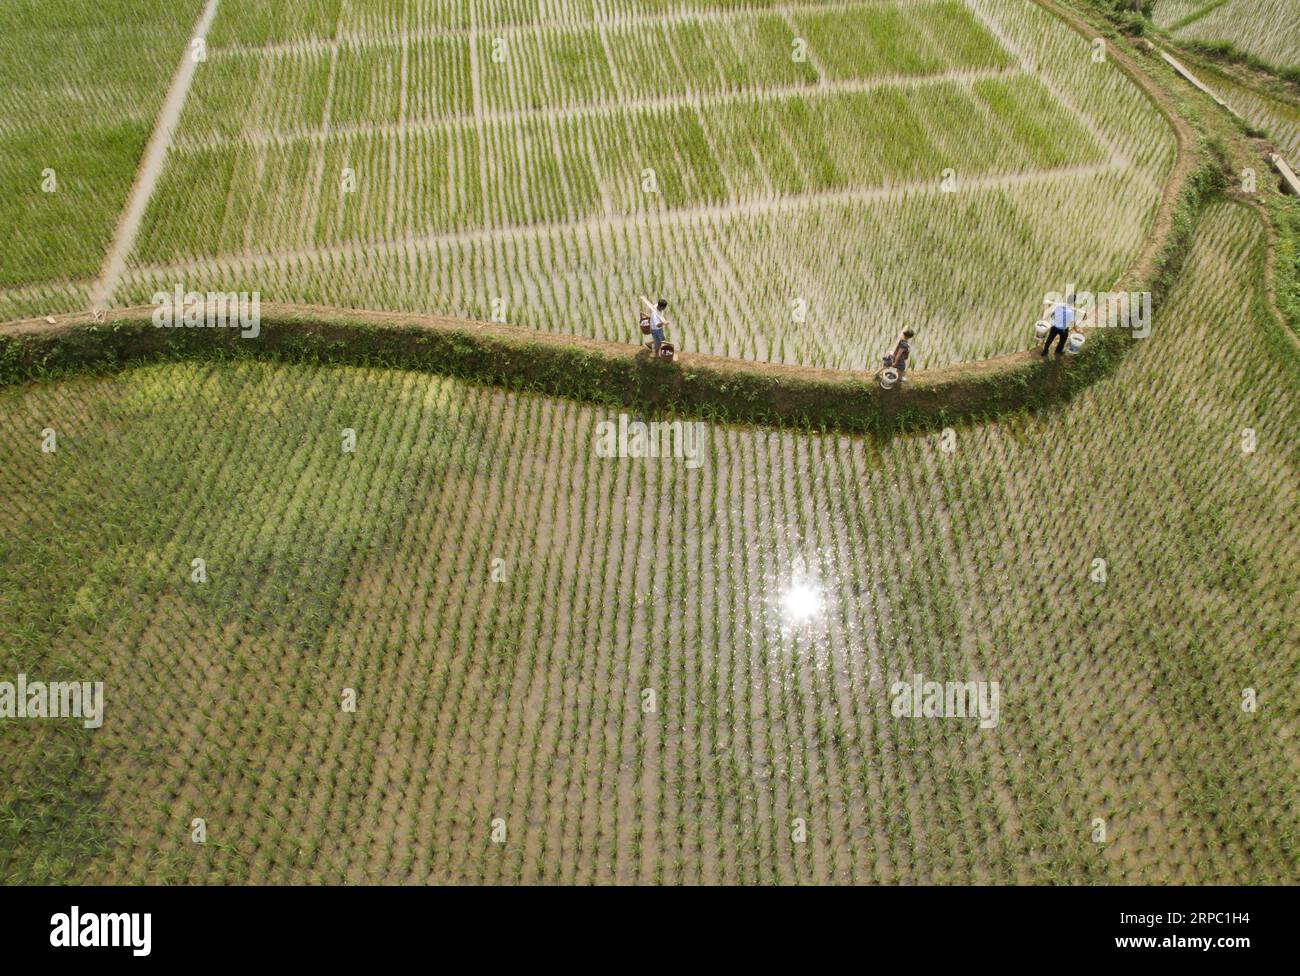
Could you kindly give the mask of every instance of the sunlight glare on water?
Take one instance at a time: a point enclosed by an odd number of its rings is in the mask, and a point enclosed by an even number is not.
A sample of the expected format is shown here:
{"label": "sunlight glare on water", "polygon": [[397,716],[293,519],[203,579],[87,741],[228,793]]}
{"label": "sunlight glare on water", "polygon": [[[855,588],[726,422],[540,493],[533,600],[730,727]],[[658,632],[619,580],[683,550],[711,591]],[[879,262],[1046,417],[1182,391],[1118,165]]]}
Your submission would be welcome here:
{"label": "sunlight glare on water", "polygon": [[781,600],[783,612],[787,621],[793,624],[805,623],[818,616],[823,609],[823,600],[819,591],[806,583],[794,583],[784,593]]}

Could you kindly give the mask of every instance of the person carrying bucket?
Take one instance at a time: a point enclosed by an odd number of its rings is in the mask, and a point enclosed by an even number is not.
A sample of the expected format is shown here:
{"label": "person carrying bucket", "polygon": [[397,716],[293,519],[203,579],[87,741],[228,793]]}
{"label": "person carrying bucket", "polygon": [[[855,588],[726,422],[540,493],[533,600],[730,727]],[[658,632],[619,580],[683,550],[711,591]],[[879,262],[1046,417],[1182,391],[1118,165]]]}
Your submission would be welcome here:
{"label": "person carrying bucket", "polygon": [[669,323],[664,314],[668,306],[668,300],[661,298],[653,305],[642,295],[642,300],[648,309],[648,313],[644,312],[640,316],[644,333],[648,333],[652,339],[652,348],[653,354],[657,359],[666,340],[666,329]]}
{"label": "person carrying bucket", "polygon": [[1050,328],[1041,355],[1046,357],[1053,341],[1057,342],[1056,354],[1059,355],[1064,351],[1071,327],[1075,320],[1075,311],[1073,307],[1076,296],[1070,294],[1065,303],[1057,304],[1050,314]]}
{"label": "person carrying bucket", "polygon": [[910,357],[910,341],[914,334],[914,330],[906,329],[900,333],[893,350],[886,358],[886,366],[891,367],[897,371],[899,383],[907,380],[906,373]]}

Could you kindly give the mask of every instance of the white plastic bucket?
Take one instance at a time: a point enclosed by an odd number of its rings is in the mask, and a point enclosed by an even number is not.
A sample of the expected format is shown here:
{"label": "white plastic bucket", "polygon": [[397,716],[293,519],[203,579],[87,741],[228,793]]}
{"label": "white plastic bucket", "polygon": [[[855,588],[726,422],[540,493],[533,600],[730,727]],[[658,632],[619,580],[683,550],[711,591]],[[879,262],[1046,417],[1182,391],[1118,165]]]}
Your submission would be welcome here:
{"label": "white plastic bucket", "polygon": [[1085,336],[1081,333],[1075,332],[1070,334],[1067,343],[1067,351],[1072,354],[1077,354],[1082,348],[1085,342]]}
{"label": "white plastic bucket", "polygon": [[899,374],[897,370],[891,367],[882,370],[879,375],[879,380],[880,386],[884,389],[889,389],[895,386],[899,378]]}
{"label": "white plastic bucket", "polygon": [[1050,330],[1049,323],[1045,320],[1041,320],[1036,323],[1034,327],[1036,338],[1040,340],[1044,339]]}

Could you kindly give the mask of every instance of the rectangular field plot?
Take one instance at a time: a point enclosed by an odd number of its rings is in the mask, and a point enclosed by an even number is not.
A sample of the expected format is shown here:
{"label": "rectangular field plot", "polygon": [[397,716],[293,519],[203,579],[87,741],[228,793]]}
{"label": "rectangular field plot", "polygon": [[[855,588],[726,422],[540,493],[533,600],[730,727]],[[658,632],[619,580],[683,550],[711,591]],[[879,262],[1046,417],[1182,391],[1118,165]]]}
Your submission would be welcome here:
{"label": "rectangular field plot", "polygon": [[438,32],[468,29],[472,24],[473,3],[469,0],[349,0],[343,7],[339,26],[342,34],[375,38],[403,34],[417,35]]}
{"label": "rectangular field plot", "polygon": [[721,20],[699,20],[606,29],[606,43],[623,89],[632,97],[662,97],[690,92],[703,93],[742,90],[755,87],[786,87],[815,84],[819,77],[809,60],[797,61],[790,56],[794,34],[784,17],[769,15]]}
{"label": "rectangular field plot", "polygon": [[1014,62],[989,31],[976,20],[965,6],[955,0],[944,0],[938,3],[870,4],[847,9],[797,13],[793,19],[812,56],[823,66],[829,78],[837,80],[894,76],[926,75],[954,69],[1009,68]]}
{"label": "rectangular field plot", "polygon": [[618,102],[627,98],[644,98],[814,84],[818,77],[810,63],[794,61],[790,56],[793,33],[783,17],[766,16],[695,20],[603,28],[556,28],[502,38],[482,37],[479,56],[486,105],[495,109],[517,109]]}
{"label": "rectangular field plot", "polygon": [[281,249],[312,248],[324,242],[360,240],[434,230],[447,232],[484,226],[484,214],[478,174],[478,140],[472,127],[451,127],[385,135],[363,134],[253,146],[173,151],[142,226],[136,249],[137,259],[147,263],[246,251],[274,240]]}
{"label": "rectangular field plot", "polygon": [[478,62],[485,106],[493,109],[553,107],[617,99],[618,92],[612,68],[605,54],[599,30],[591,28],[560,28],[506,37],[481,36],[478,41]]}
{"label": "rectangular field plot", "polygon": [[250,46],[334,38],[338,32],[340,11],[345,5],[344,0],[237,0],[221,0],[208,39],[213,46],[238,45]]}
{"label": "rectangular field plot", "polygon": [[981,21],[996,25],[1000,37],[1070,113],[1078,116],[1115,151],[1119,161],[1157,180],[1172,166],[1176,143],[1168,123],[1145,95],[1108,61],[1095,62],[1089,41],[1060,22],[1040,6],[1027,0],[966,0]]}
{"label": "rectangular field plot", "polygon": [[[1032,77],[1016,76],[971,87],[952,82],[775,99],[738,99],[697,108],[665,106],[554,119],[542,116],[489,123],[483,127],[486,201],[471,166],[476,128],[462,122],[403,133],[372,133],[174,152],[147,218],[137,256],[145,264],[244,252],[228,233],[212,234],[211,228],[241,225],[260,250],[272,251],[353,241],[379,241],[394,231],[402,235],[529,225],[693,207],[732,205],[773,196],[861,191],[900,183],[937,183],[949,169],[963,178],[1103,161],[1106,153],[1078,123],[1066,117]],[[447,166],[448,180],[423,189],[423,206],[410,206],[400,198],[414,186],[411,168],[429,166],[414,147],[454,154],[459,163]],[[223,177],[238,157],[251,182],[230,184]],[[353,189],[343,191],[347,168],[353,172]],[[312,204],[320,205],[323,216],[312,224]]]}
{"label": "rectangular field plot", "polygon": [[397,126],[404,123],[417,124],[473,114],[469,46],[466,37],[412,38],[402,42],[367,43],[349,42],[341,46],[335,59],[327,50],[310,48],[300,51],[257,52],[240,50],[215,52],[197,75],[187,100],[176,140],[181,146],[214,141],[320,131],[328,119],[330,127]]}
{"label": "rectangular field plot", "polygon": [[244,52],[214,53],[196,76],[187,98],[178,131],[180,142],[189,139],[233,138],[246,131],[285,132],[319,127],[323,124],[329,91],[330,57],[327,52],[317,50],[271,54]]}

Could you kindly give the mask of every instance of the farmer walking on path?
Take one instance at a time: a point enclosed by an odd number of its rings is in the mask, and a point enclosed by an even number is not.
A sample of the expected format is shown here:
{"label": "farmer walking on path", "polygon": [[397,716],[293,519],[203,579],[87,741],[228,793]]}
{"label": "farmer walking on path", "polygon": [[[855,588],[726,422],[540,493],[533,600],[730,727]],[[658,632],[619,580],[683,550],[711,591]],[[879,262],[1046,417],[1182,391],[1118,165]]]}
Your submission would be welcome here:
{"label": "farmer walking on path", "polygon": [[1075,312],[1073,306],[1076,297],[1071,293],[1065,303],[1056,304],[1051,313],[1051,327],[1048,333],[1041,355],[1046,357],[1053,340],[1057,341],[1056,355],[1060,355],[1064,350],[1070,329],[1075,320]]}
{"label": "farmer walking on path", "polygon": [[905,329],[896,340],[896,344],[886,363],[898,371],[900,383],[907,380],[905,375],[910,357],[910,340],[914,335],[913,330]]}
{"label": "farmer walking on path", "polygon": [[642,300],[649,308],[649,315],[642,314],[642,320],[648,322],[652,339],[654,356],[658,357],[665,340],[665,330],[669,323],[664,314],[668,306],[667,299],[660,298],[656,304],[652,305],[643,295]]}

